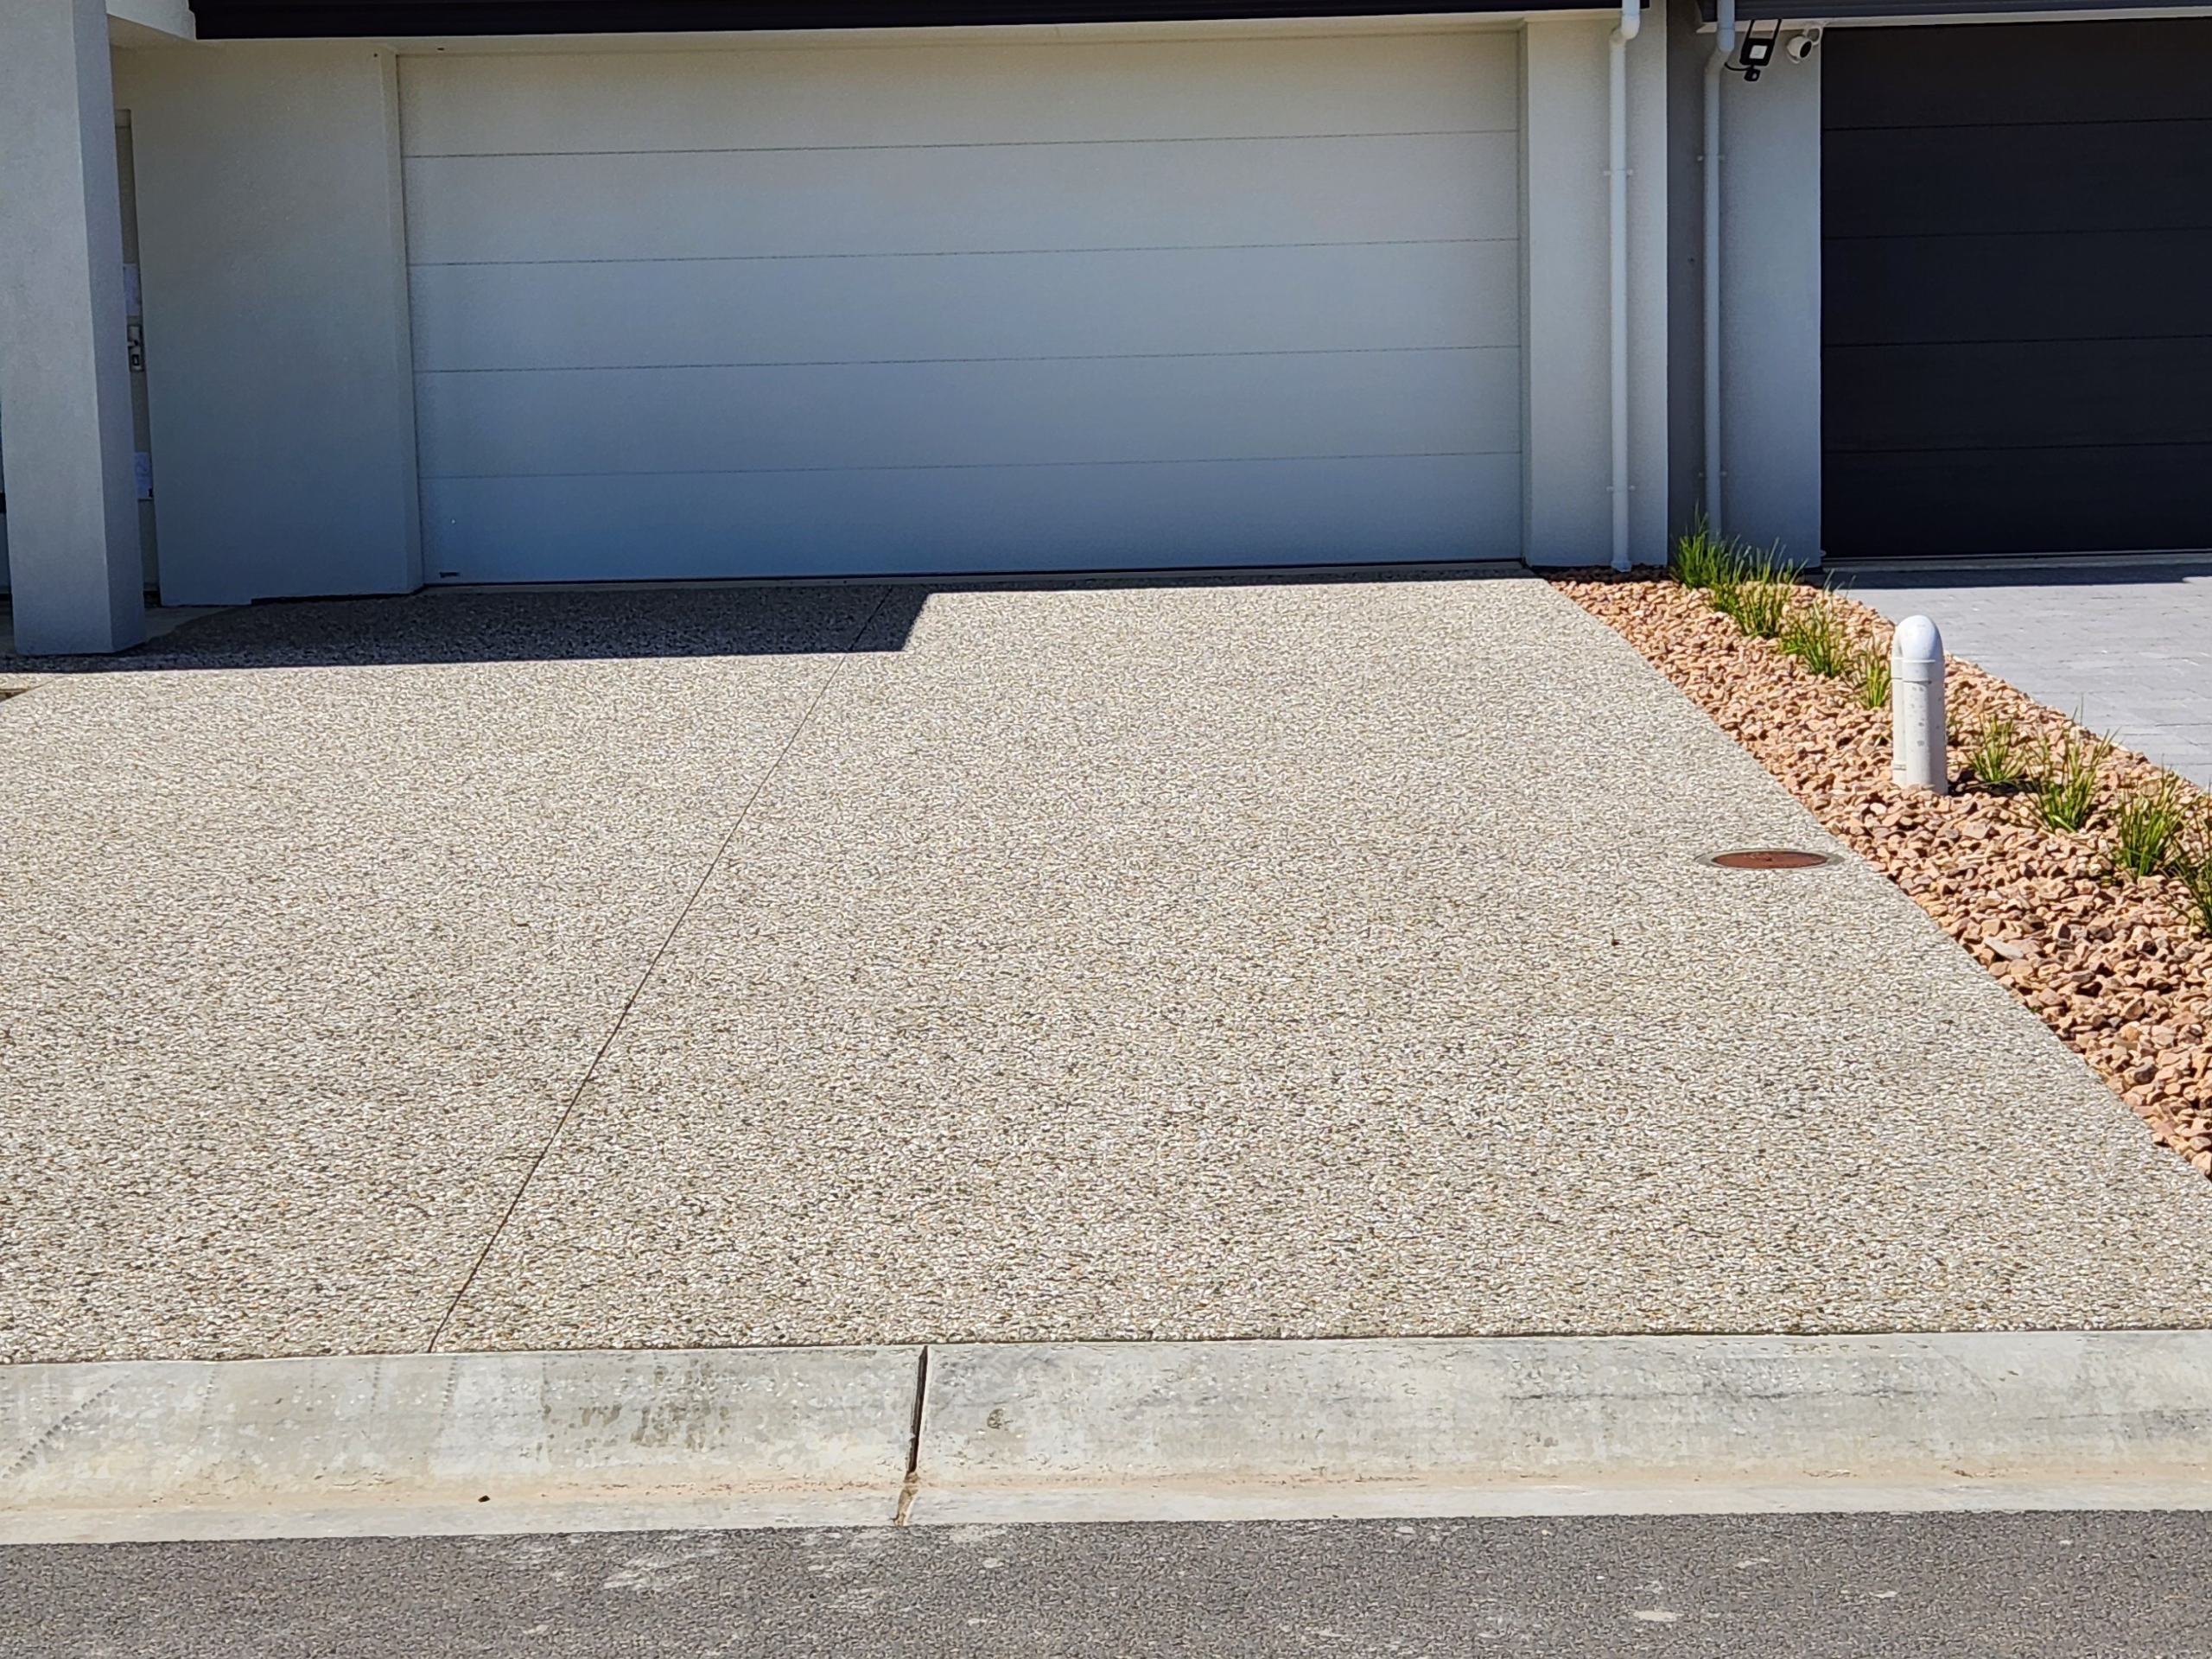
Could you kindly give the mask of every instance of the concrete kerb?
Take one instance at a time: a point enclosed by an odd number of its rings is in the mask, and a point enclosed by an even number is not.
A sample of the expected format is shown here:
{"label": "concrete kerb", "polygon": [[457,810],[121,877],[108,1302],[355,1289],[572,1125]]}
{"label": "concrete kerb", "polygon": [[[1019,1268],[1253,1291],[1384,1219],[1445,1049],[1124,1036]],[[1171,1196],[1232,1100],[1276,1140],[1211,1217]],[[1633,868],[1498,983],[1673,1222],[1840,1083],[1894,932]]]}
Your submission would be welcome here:
{"label": "concrete kerb", "polygon": [[1832,1337],[1661,1337],[948,1345],[907,1347],[436,1356],[19,1366],[0,1371],[0,1542],[1047,1521],[1978,1509],[2212,1508],[2212,1331]]}
{"label": "concrete kerb", "polygon": [[444,1355],[25,1365],[0,1370],[0,1542],[458,1534],[889,1522],[908,1468],[918,1348],[820,1349]]}
{"label": "concrete kerb", "polygon": [[2212,1332],[1823,1337],[1658,1337],[1047,1345],[932,1350],[913,1522],[2084,1507],[2212,1507]]}

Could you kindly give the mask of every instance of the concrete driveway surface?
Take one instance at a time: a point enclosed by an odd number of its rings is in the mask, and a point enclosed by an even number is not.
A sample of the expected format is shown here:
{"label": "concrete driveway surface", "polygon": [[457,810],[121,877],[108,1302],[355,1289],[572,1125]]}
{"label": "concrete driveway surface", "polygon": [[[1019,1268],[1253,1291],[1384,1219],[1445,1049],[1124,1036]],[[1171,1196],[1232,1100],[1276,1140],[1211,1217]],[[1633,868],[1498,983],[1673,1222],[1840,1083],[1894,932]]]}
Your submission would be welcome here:
{"label": "concrete driveway surface", "polygon": [[1936,620],[1949,651],[1980,664],[2048,706],[2072,714],[2145,756],[2212,790],[2212,556],[2197,563],[1996,563],[1989,566],[1882,567],[1847,571],[1839,580],[1857,598],[1895,620],[1919,612]]}
{"label": "concrete driveway surface", "polygon": [[1698,861],[1731,846],[1835,847],[1766,774],[1611,632],[1533,579],[1471,578],[942,589],[861,586],[424,596],[234,612],[191,623],[116,671],[51,674],[1,707],[0,1357],[16,1360],[448,1349],[1166,1337],[2202,1325],[2212,1198],[2049,1033],[1867,867],[1732,873]]}

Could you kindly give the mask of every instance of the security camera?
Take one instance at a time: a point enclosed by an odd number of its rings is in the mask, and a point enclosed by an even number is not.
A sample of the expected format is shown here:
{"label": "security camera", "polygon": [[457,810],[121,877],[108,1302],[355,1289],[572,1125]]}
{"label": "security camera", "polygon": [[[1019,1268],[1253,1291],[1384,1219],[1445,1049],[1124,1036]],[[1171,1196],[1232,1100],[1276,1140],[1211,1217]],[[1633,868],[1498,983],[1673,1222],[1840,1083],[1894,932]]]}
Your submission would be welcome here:
{"label": "security camera", "polygon": [[1789,60],[1796,63],[1802,63],[1808,60],[1820,43],[1822,35],[1821,28],[1815,26],[1794,35],[1784,47],[1784,54]]}

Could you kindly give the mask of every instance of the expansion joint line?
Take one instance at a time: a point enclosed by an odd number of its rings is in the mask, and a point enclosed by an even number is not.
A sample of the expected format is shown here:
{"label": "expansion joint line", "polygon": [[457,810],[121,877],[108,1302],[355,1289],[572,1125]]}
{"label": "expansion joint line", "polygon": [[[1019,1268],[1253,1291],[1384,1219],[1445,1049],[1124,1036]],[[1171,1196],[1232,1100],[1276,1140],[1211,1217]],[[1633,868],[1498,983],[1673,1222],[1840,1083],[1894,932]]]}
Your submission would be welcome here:
{"label": "expansion joint line", "polygon": [[910,1524],[911,1512],[920,1486],[920,1458],[930,1362],[930,1348],[925,1344],[918,1354],[906,1465],[893,1523],[902,1527]]}
{"label": "expansion joint line", "polygon": [[891,595],[887,587],[846,642],[768,767],[765,769],[649,958],[563,1109],[441,1318],[425,1351],[437,1352],[451,1323],[514,1217],[525,1193],[596,1077],[614,1042],[700,898],[729,853],[741,830],[816,715]]}

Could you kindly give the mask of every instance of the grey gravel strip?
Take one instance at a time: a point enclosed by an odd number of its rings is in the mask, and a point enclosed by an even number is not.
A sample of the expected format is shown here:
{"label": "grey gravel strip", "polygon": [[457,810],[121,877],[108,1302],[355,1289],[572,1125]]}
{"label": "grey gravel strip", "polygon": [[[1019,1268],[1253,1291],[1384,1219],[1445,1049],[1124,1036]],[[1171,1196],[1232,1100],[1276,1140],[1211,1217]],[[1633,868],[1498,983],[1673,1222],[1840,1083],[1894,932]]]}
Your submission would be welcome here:
{"label": "grey gravel strip", "polygon": [[957,1345],[920,1349],[797,1349],[92,1363],[0,1368],[0,1542],[1021,1522],[1599,1513],[2212,1508],[2212,1332],[1783,1338],[1592,1338]]}

